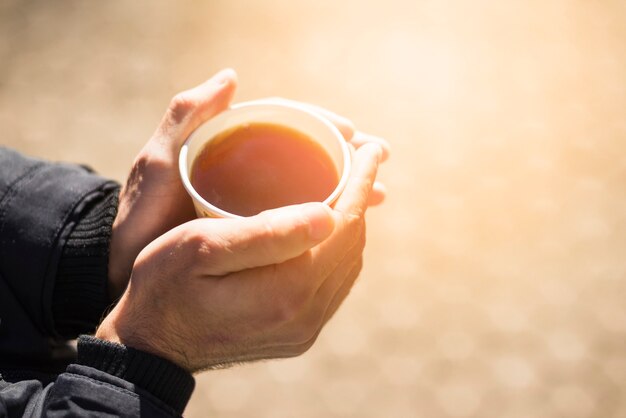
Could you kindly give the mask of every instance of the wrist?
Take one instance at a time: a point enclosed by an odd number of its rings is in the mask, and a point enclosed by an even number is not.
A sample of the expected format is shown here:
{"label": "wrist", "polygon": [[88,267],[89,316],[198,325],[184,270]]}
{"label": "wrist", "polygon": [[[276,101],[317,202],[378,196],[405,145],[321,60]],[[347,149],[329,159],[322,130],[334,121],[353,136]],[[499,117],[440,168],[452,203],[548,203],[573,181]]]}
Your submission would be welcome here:
{"label": "wrist", "polygon": [[81,336],[78,341],[78,357],[76,363],[81,366],[87,366],[101,371],[129,382],[146,391],[174,409],[178,414],[182,414],[194,388],[194,379],[188,372],[163,358],[121,344],[87,336]]}
{"label": "wrist", "polygon": [[173,344],[168,344],[166,336],[172,334],[159,325],[159,318],[154,317],[148,318],[141,314],[137,315],[129,308],[128,293],[126,291],[118,303],[96,330],[95,337],[102,340],[122,345],[154,355],[169,361],[190,373],[195,372],[194,368],[189,365],[185,355],[182,351],[176,349]]}

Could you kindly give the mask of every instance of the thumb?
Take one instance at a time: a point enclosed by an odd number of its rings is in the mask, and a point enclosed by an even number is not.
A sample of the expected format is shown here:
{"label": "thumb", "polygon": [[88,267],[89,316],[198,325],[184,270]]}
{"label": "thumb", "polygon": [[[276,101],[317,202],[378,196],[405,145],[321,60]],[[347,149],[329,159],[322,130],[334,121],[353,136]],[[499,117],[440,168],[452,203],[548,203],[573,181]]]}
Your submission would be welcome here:
{"label": "thumb", "polygon": [[183,143],[193,131],[203,123],[227,108],[232,100],[237,84],[237,76],[234,70],[225,68],[203,83],[191,89],[181,92],[174,96],[158,128],[154,138],[160,145],[165,147],[176,155]]}
{"label": "thumb", "polygon": [[331,210],[327,205],[315,202],[269,210],[252,217],[235,219],[199,219],[192,222],[197,233],[202,234],[201,239],[205,239],[203,255],[199,268],[205,275],[222,275],[246,269],[280,263],[299,256],[328,237],[334,229],[334,218]]}

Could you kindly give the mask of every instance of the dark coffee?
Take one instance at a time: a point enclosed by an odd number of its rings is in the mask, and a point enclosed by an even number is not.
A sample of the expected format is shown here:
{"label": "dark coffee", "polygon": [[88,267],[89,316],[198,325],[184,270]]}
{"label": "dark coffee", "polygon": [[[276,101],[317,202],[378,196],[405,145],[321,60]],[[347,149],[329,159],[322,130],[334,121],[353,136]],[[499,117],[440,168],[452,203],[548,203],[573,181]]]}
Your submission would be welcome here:
{"label": "dark coffee", "polygon": [[304,133],[282,125],[265,123],[250,123],[238,126],[219,134],[198,153],[191,170],[191,182],[195,190],[207,201],[225,211],[242,216],[251,216],[267,209],[313,201],[324,201],[337,186],[339,178],[333,161],[323,147]]}

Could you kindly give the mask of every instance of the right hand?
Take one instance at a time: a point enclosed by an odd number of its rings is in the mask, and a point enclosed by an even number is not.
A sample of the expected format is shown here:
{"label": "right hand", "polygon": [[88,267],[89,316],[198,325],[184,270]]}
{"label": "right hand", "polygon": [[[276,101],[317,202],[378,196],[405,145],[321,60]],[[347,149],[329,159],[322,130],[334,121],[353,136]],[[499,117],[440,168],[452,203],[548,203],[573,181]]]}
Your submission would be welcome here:
{"label": "right hand", "polygon": [[312,345],[323,326],[335,312],[350,290],[360,271],[365,240],[365,214],[383,150],[377,144],[365,144],[355,151],[351,175],[345,190],[332,209],[320,203],[310,203],[267,211],[253,217],[238,219],[196,219],[176,227],[153,241],[140,253],[135,262],[129,286],[114,310],[106,318],[95,335],[100,338],[120,343],[166,358],[191,372],[232,363],[259,359],[296,356],[303,353]]}
{"label": "right hand", "polygon": [[[113,227],[110,249],[108,288],[111,300],[116,300],[126,288],[136,257],[146,245],[167,231],[196,217],[192,202],[184,188],[179,176],[178,161],[180,149],[183,143],[196,128],[228,107],[235,92],[237,81],[235,71],[227,69],[221,71],[205,82],[174,97],[155,132],[136,157],[129,176],[120,196],[118,211]],[[357,131],[349,120],[319,107],[308,104],[298,103],[324,116],[337,126],[348,143],[356,148],[368,143],[375,143],[382,147],[384,161],[390,150],[386,141]],[[384,185],[375,182],[368,204],[373,205],[383,202],[385,194]],[[275,99],[284,102],[295,103],[284,99]]]}

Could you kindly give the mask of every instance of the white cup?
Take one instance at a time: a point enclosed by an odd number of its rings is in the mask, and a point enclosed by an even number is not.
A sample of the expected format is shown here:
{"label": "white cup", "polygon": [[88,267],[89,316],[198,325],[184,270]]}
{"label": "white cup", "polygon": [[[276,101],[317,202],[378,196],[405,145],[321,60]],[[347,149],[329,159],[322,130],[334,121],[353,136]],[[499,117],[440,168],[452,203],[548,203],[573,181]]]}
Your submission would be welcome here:
{"label": "white cup", "polygon": [[266,99],[240,103],[234,105],[203,124],[192,133],[181,148],[179,159],[180,174],[184,187],[192,198],[196,212],[199,217],[209,217],[240,218],[240,215],[230,213],[212,204],[203,198],[193,187],[190,180],[190,175],[194,160],[206,143],[212,140],[219,134],[234,127],[248,123],[267,123],[285,126],[304,133],[319,144],[328,154],[340,175],[338,184],[332,193],[322,202],[331,206],[343,191],[348,180],[351,163],[350,151],[346,142],[337,128],[327,119],[303,106],[293,103],[287,103],[270,99]]}

